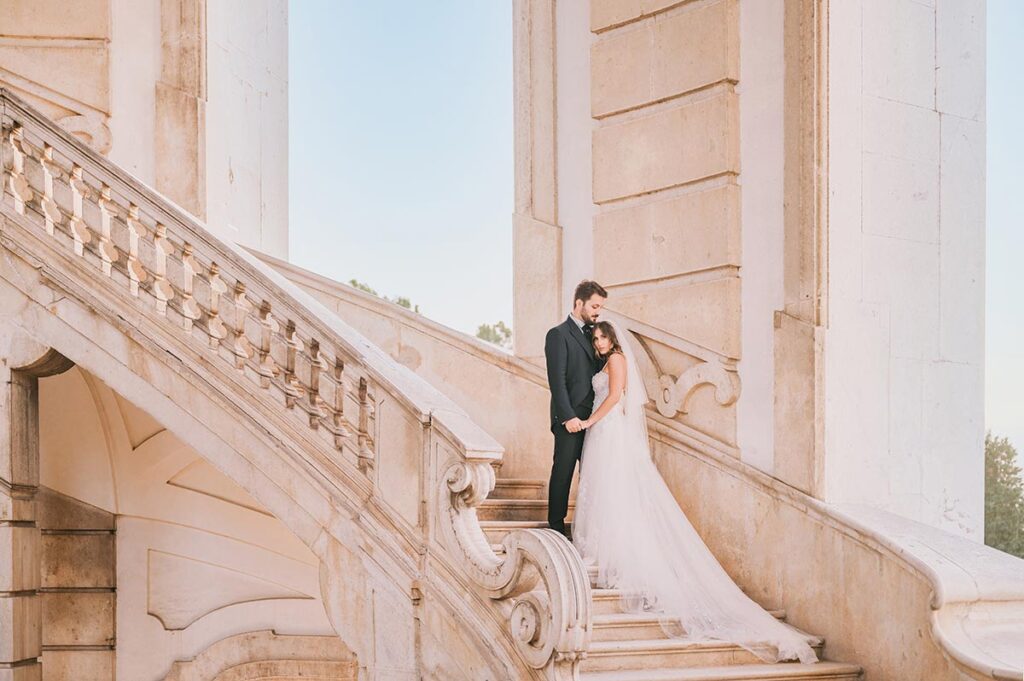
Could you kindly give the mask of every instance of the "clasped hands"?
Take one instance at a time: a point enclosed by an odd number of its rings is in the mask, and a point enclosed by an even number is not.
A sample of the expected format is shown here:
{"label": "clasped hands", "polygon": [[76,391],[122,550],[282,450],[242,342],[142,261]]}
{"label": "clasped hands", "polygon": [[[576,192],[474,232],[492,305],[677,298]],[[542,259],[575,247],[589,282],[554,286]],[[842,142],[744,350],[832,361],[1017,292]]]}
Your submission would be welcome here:
{"label": "clasped hands", "polygon": [[565,422],[564,425],[569,433],[577,433],[590,427],[592,423],[589,419],[584,421],[577,417]]}

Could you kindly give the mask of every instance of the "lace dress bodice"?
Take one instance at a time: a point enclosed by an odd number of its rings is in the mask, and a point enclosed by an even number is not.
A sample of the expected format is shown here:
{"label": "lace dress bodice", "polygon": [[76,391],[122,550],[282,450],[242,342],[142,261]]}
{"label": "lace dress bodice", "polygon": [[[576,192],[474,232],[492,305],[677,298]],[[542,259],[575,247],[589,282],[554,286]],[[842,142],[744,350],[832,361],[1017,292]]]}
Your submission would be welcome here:
{"label": "lace dress bodice", "polygon": [[592,384],[595,396],[594,403],[595,409],[606,399],[609,393],[609,374],[604,371],[599,371],[592,377]]}
{"label": "lace dress bodice", "polygon": [[[592,386],[595,394],[594,405],[594,411],[596,411],[608,396],[610,391],[610,374],[603,370],[596,373],[592,379]],[[617,404],[605,417],[594,426],[598,428],[607,425],[608,421],[613,420],[624,413],[626,400],[622,399]]]}

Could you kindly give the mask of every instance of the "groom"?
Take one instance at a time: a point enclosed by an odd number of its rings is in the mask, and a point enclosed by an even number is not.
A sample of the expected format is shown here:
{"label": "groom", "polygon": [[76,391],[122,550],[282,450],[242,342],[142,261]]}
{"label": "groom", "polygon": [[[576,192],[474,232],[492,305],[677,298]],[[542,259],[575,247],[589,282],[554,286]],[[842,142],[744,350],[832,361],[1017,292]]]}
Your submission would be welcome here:
{"label": "groom", "polygon": [[545,352],[548,381],[551,394],[551,429],[554,436],[554,453],[549,488],[548,525],[572,540],[565,524],[570,486],[577,463],[581,456],[585,434],[581,422],[589,417],[593,409],[594,395],[591,379],[601,367],[591,341],[591,331],[599,316],[608,295],[605,289],[594,281],[584,280],[576,287],[572,312],[564,322],[548,331],[545,342]]}

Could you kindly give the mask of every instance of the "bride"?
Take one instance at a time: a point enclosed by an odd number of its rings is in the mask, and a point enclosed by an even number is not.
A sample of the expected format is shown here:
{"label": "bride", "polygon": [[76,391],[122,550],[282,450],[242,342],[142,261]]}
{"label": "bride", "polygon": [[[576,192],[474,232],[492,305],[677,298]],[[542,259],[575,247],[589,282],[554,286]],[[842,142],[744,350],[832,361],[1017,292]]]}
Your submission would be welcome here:
{"label": "bride", "polygon": [[573,541],[585,563],[597,566],[599,586],[624,590],[628,609],[659,613],[666,633],[691,640],[715,639],[738,644],[768,662],[797,659],[806,664],[818,661],[806,638],[771,615],[747,597],[730,578],[685,517],[651,459],[644,410],[647,398],[633,354],[614,324],[602,320],[593,327],[592,341],[597,354],[607,359],[604,369],[593,377],[596,411],[584,424],[586,431],[573,529]]}

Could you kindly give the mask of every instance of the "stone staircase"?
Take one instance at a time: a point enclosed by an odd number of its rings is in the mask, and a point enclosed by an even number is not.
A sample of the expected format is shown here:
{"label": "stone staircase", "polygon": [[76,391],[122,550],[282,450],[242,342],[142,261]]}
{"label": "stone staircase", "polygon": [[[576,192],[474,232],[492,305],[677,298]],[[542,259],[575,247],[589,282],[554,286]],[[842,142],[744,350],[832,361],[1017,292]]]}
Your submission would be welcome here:
{"label": "stone staircase", "polygon": [[[851,681],[862,679],[862,669],[854,665],[824,661],[813,666],[794,663],[764,664],[751,653],[736,645],[717,642],[688,642],[665,636],[657,617],[649,614],[624,612],[621,606],[621,591],[596,587],[596,569],[589,568],[592,591],[592,622],[590,647],[581,666],[581,679],[592,681],[719,681],[773,680],[784,681],[829,679]],[[513,530],[546,528],[546,482],[542,480],[498,478],[491,494],[478,508],[480,525],[495,551],[501,554],[503,537]],[[819,638],[813,646],[821,658],[825,641]],[[777,609],[771,613],[784,621],[786,612]],[[574,512],[570,502],[569,520]]]}

